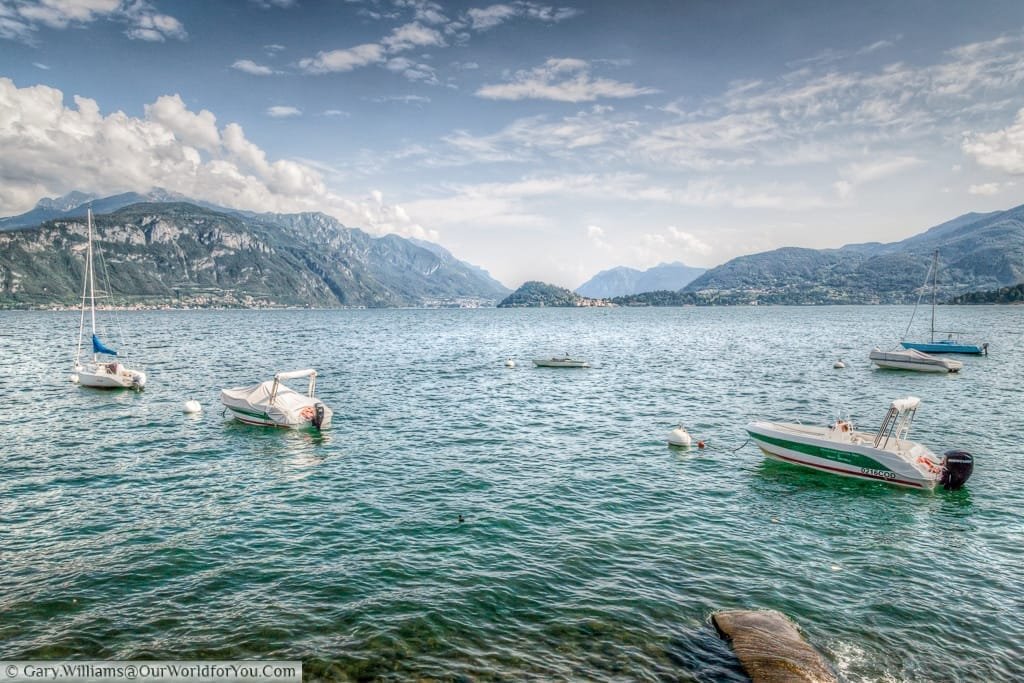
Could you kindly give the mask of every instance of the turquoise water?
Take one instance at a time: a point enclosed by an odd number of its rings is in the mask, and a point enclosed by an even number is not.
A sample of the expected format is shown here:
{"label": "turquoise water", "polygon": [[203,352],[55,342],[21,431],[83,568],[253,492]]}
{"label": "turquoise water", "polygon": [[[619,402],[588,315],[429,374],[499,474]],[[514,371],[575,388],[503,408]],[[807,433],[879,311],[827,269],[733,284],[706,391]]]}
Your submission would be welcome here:
{"label": "turquoise water", "polygon": [[[302,658],[308,673],[334,679],[583,680],[744,680],[729,649],[707,623],[713,609],[774,608],[788,613],[850,681],[1019,680],[1024,674],[1024,480],[1019,432],[1024,421],[1024,307],[942,308],[943,326],[981,331],[993,348],[989,358],[969,358],[961,375],[933,376],[870,369],[866,352],[899,336],[911,310],[903,307],[769,308],[710,309],[383,311],[191,311],[124,313],[119,317],[150,377],[145,393],[107,393],[75,387],[67,379],[79,318],[70,313],[0,312],[0,468],[0,658]],[[765,460],[745,439],[743,425],[754,417],[824,423],[844,411],[866,429],[878,425],[890,400],[910,393],[924,399],[912,435],[938,452],[958,446],[976,455],[976,472],[963,491],[927,494],[809,472]],[[318,368],[320,396],[335,409],[334,428],[325,435],[242,426],[221,416],[217,391],[309,365]],[[567,351],[593,361],[590,371],[534,369],[530,357]],[[685,452],[667,449],[663,438],[679,419],[710,448]],[[180,412],[189,397],[205,405],[198,418]]]}

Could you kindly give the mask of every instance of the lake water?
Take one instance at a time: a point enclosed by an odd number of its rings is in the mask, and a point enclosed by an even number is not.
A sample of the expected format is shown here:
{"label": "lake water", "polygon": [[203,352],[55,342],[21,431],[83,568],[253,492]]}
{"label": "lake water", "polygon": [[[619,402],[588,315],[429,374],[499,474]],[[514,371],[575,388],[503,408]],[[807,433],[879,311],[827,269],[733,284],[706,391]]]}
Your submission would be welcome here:
{"label": "lake water", "polygon": [[[660,309],[292,311],[179,311],[118,314],[132,348],[150,375],[146,392],[103,393],[68,382],[78,323],[77,313],[0,312],[0,658],[300,658],[309,674],[335,679],[578,680],[745,680],[729,648],[708,624],[711,611],[726,608],[773,608],[788,613],[849,681],[1020,680],[1024,675],[1024,473],[1020,435],[1024,422],[1024,307],[939,308],[943,328],[975,330],[992,344],[989,358],[967,358],[961,375],[940,376],[873,370],[866,357],[873,345],[892,346],[909,318],[910,307],[753,307]],[[765,460],[742,431],[756,417],[822,423],[848,413],[863,429],[876,429],[891,400],[907,394],[924,399],[911,435],[937,452],[960,447],[976,455],[975,475],[962,491],[923,493],[816,473]],[[219,388],[251,384],[302,366],[319,370],[319,395],[335,409],[334,428],[322,435],[239,425],[221,415]],[[531,357],[568,351],[594,363],[590,370],[535,369]],[[710,448],[685,452],[667,449],[664,438],[679,420]],[[204,404],[201,416],[181,414],[188,397]]]}

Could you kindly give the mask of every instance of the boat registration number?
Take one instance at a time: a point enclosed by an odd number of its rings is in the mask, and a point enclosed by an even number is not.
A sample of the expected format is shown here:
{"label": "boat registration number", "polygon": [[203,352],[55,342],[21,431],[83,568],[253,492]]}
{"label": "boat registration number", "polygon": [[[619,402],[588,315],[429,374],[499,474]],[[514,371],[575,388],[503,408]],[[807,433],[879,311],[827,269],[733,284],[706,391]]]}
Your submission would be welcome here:
{"label": "boat registration number", "polygon": [[890,471],[867,468],[861,467],[861,473],[872,476],[884,478],[889,479],[895,479],[896,475],[894,472]]}

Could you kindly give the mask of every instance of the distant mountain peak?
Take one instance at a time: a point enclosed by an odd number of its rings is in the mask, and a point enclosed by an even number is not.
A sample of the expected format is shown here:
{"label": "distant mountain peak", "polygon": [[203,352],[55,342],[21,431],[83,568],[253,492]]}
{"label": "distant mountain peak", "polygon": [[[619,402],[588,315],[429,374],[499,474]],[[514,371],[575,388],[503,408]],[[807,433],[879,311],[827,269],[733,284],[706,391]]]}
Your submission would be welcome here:
{"label": "distant mountain peak", "polygon": [[661,263],[646,270],[640,270],[624,266],[618,266],[602,271],[575,290],[582,296],[593,298],[611,298],[661,290],[678,291],[704,273],[706,269],[687,266],[679,261]]}
{"label": "distant mountain peak", "polygon": [[62,212],[76,208],[98,197],[97,195],[74,190],[66,194],[55,198],[43,198],[39,200],[35,206],[35,209]]}

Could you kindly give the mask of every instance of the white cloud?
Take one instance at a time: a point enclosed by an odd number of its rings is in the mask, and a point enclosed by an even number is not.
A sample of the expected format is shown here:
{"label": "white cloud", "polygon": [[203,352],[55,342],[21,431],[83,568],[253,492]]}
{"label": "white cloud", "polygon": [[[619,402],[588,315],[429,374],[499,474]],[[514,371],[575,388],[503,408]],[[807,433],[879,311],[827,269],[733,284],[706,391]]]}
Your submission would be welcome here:
{"label": "white cloud", "polygon": [[[734,82],[722,95],[695,102],[676,102],[663,110],[678,120],[647,125],[631,146],[642,158],[684,169],[708,170],[765,166],[844,163],[846,175],[864,175],[869,169],[852,167],[867,155],[910,157],[924,156],[917,150],[933,148],[960,134],[967,122],[984,116],[988,121],[1010,108],[1020,108],[1024,86],[1024,34],[1017,33],[951,50],[936,63],[921,66],[895,63],[867,72],[843,70],[835,63],[806,66],[773,79]],[[1014,154],[994,143],[999,136],[988,138],[975,133],[964,144],[964,151],[1001,167],[1014,166]],[[887,46],[881,41],[861,50],[865,53],[878,53]]]}
{"label": "white cloud", "polygon": [[33,62],[33,66],[34,66],[39,69],[44,70],[49,70],[52,68],[51,67],[45,64],[38,62]]}
{"label": "white cloud", "polygon": [[156,12],[147,2],[138,0],[125,5],[124,14],[131,24],[129,28],[125,33],[129,38],[153,42],[162,42],[169,38],[183,40],[187,38],[187,34],[181,22],[172,16]]}
{"label": "white cloud", "polygon": [[501,100],[542,99],[566,102],[587,102],[602,98],[627,98],[656,93],[656,89],[648,88],[604,78],[591,78],[590,66],[586,61],[578,59],[552,59],[547,60],[542,66],[526,71],[517,72],[510,83],[486,85],[477,90],[476,95],[483,98]]}
{"label": "white cloud", "polygon": [[368,43],[351,48],[321,52],[314,58],[305,58],[299,61],[300,68],[308,73],[319,74],[334,72],[346,72],[360,67],[383,62],[385,51],[381,45],[373,43]]}
{"label": "white cloud", "polygon": [[197,114],[188,110],[180,96],[176,94],[161,96],[154,103],[144,106],[146,118],[162,125],[174,134],[183,144],[212,152],[218,149],[221,143],[220,135],[216,125],[216,117],[210,112],[204,109]]}
{"label": "white cloud", "polygon": [[860,48],[857,52],[858,55],[869,54],[895,45],[895,43],[901,39],[903,35],[900,35],[891,40],[886,39],[880,40]]}
{"label": "white cloud", "polygon": [[393,53],[407,50],[417,47],[437,46],[444,47],[445,41],[441,34],[435,29],[414,22],[398,27],[389,35],[380,41],[388,51]]}
{"label": "white cloud", "polygon": [[471,8],[467,12],[471,25],[474,30],[481,31],[490,29],[518,15],[517,9],[511,5],[507,4],[496,4],[485,8]]}
{"label": "white cloud", "polygon": [[431,99],[429,97],[417,95],[394,95],[392,96],[378,96],[366,98],[368,101],[380,104],[387,103],[397,103],[413,105],[421,105],[430,103]]}
{"label": "white cloud", "polygon": [[466,13],[466,18],[471,28],[476,31],[486,31],[515,18],[524,18],[551,23],[556,23],[573,17],[580,13],[576,9],[565,7],[555,7],[532,2],[519,2],[495,4],[482,8],[471,8]]}
{"label": "white cloud", "polygon": [[967,135],[962,143],[962,150],[981,165],[1013,174],[1024,174],[1024,109],[1020,109],[1014,122],[1005,128],[988,133],[976,133]]}
{"label": "white cloud", "polygon": [[[660,186],[652,183],[647,176],[640,174],[616,173],[549,176],[528,176],[517,181],[453,185],[442,188],[446,196],[409,202],[405,205],[411,216],[422,222],[439,226],[452,225],[476,225],[517,227],[547,225],[550,221],[542,209],[552,198],[562,203],[583,199],[592,202],[634,202],[705,208],[763,208],[795,211],[826,206],[827,202],[798,185],[767,184],[754,186],[730,185],[711,179],[692,181],[680,187]],[[704,243],[681,230],[675,229],[664,237],[702,252]],[[588,238],[604,236],[588,229]]]}
{"label": "white cloud", "polygon": [[285,9],[295,6],[297,4],[297,0],[250,0],[256,5],[264,9],[269,9],[275,7]]}
{"label": "white cloud", "polygon": [[276,73],[273,69],[267,66],[259,64],[251,60],[245,59],[237,60],[231,65],[231,68],[253,75],[262,76],[271,75]]}
{"label": "white cloud", "polygon": [[711,245],[698,238],[698,237],[691,233],[680,229],[675,226],[668,226],[667,231],[667,236],[669,243],[681,247],[685,253],[703,256],[711,253],[712,249]]}
{"label": "white cloud", "polygon": [[415,62],[403,57],[396,57],[388,60],[385,65],[388,70],[401,74],[410,81],[421,82],[434,85],[439,82],[434,69],[428,65]]}
{"label": "white cloud", "polygon": [[833,188],[835,189],[836,193],[841,200],[846,200],[852,195],[854,187],[851,182],[844,180],[840,180],[833,183]]}
{"label": "white cloud", "polygon": [[71,25],[89,23],[101,17],[109,17],[121,9],[121,0],[48,0],[41,2],[14,2],[7,5],[12,15],[33,24],[41,24],[53,29],[64,29]]}
{"label": "white cloud", "polygon": [[323,111],[321,115],[327,117],[348,117],[352,115],[348,112],[343,110],[335,109],[328,109]]}
{"label": "white cloud", "polygon": [[429,163],[440,166],[469,164],[479,162],[489,162],[537,160],[543,155],[565,158],[591,154],[604,160],[621,155],[621,149],[634,136],[640,124],[635,119],[613,116],[612,108],[594,105],[574,114],[554,119],[544,116],[533,116],[515,120],[499,131],[488,135],[476,135],[464,130],[456,130],[441,139],[451,149],[438,151],[430,157]]}
{"label": "white cloud", "polygon": [[301,116],[302,112],[301,110],[293,106],[279,105],[269,107],[266,111],[267,115],[273,118],[289,118]]}
{"label": "white cloud", "polygon": [[24,0],[9,0],[0,6],[0,38],[33,41],[33,35],[41,26],[58,30],[90,23],[102,19],[109,19],[127,24],[125,35],[132,39],[154,42],[161,42],[169,38],[184,40],[188,36],[181,22],[173,16],[160,13],[148,0],[42,0],[38,3]]}
{"label": "white cloud", "polygon": [[978,184],[970,185],[968,188],[968,193],[973,195],[990,196],[997,194],[1001,191],[1001,187],[999,183],[992,182],[990,183]]}
{"label": "white cloud", "polygon": [[118,111],[103,116],[96,101],[75,95],[73,107],[64,107],[62,91],[42,85],[19,88],[8,78],[0,78],[0,185],[0,214],[13,215],[30,209],[40,197],[60,195],[75,189],[104,195],[162,187],[196,199],[245,210],[282,212],[323,211],[350,225],[363,227],[375,233],[392,232],[429,239],[433,234],[411,220],[404,210],[375,199],[350,199],[327,189],[321,173],[309,165],[290,160],[269,160],[264,151],[246,137],[242,127],[232,122],[218,129],[214,115],[207,111],[189,112],[178,95],[164,96],[145,108],[145,117],[137,118]]}
{"label": "white cloud", "polygon": [[843,168],[840,172],[844,179],[853,185],[859,185],[879,180],[901,172],[924,163],[921,159],[909,156],[900,156],[891,158],[873,159],[869,161],[852,163]]}
{"label": "white cloud", "polygon": [[588,225],[586,229],[587,237],[594,247],[603,251],[611,251],[612,249],[611,245],[604,240],[605,232],[602,228],[596,225]]}

